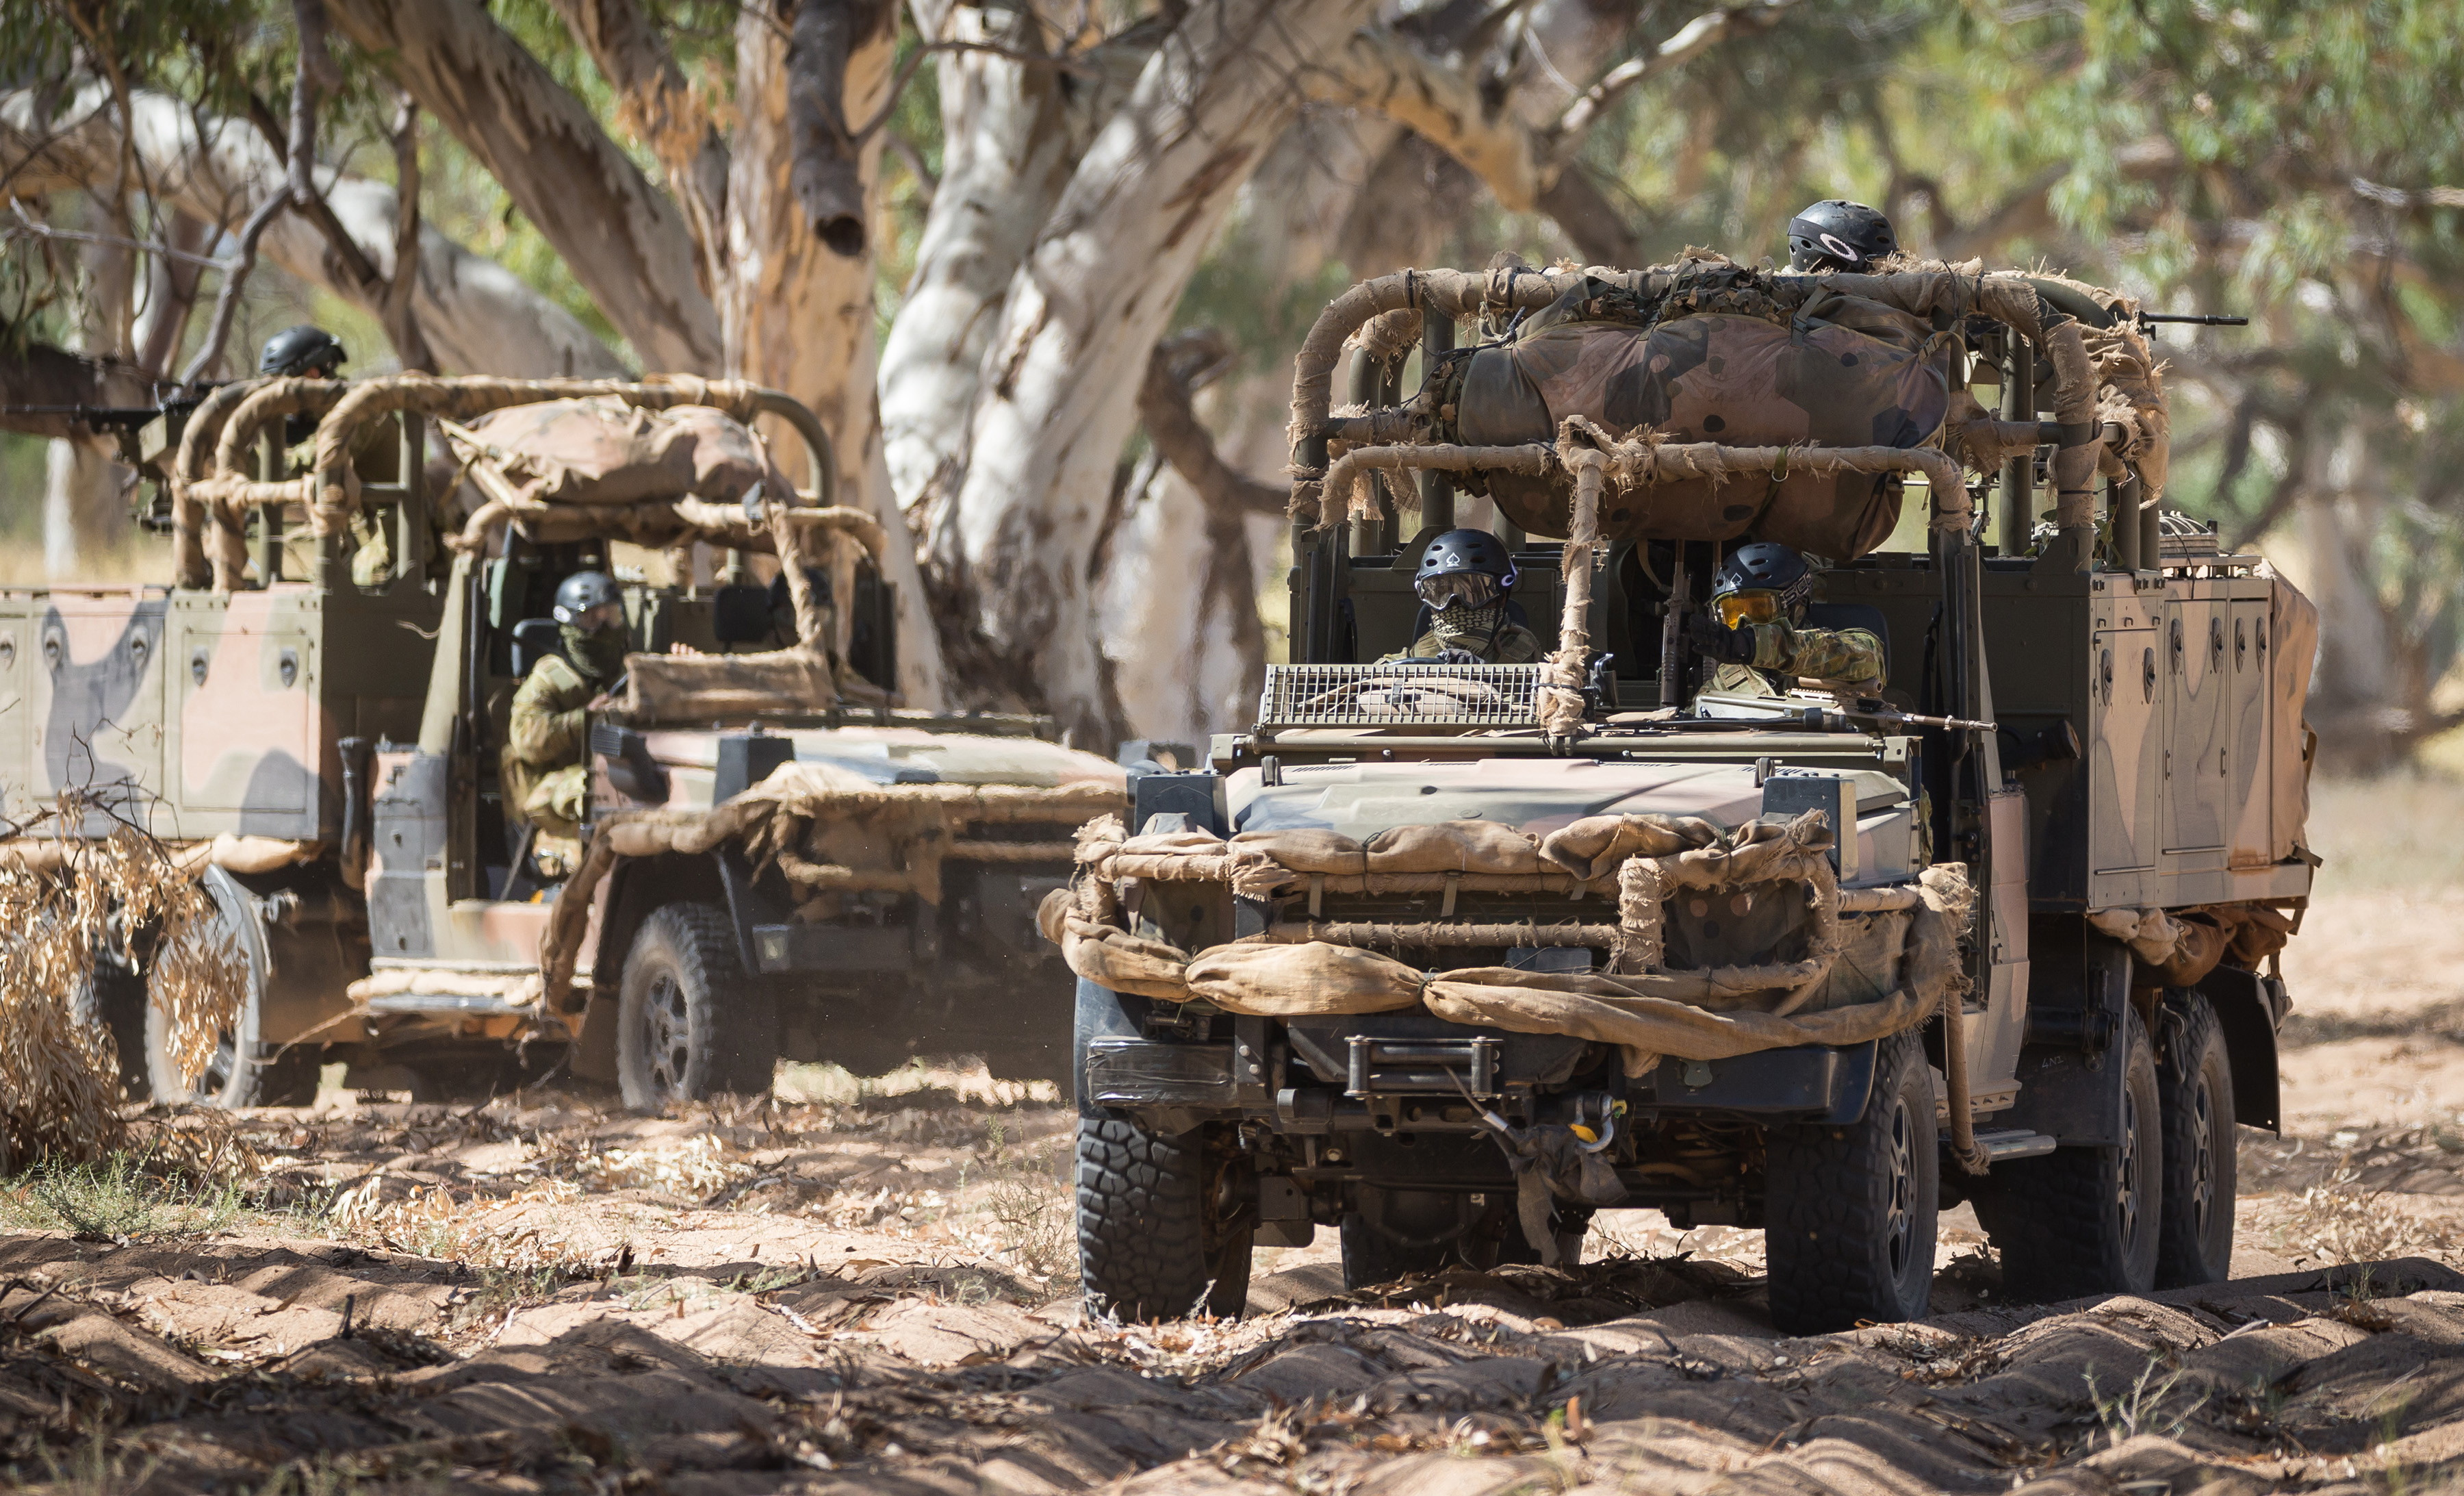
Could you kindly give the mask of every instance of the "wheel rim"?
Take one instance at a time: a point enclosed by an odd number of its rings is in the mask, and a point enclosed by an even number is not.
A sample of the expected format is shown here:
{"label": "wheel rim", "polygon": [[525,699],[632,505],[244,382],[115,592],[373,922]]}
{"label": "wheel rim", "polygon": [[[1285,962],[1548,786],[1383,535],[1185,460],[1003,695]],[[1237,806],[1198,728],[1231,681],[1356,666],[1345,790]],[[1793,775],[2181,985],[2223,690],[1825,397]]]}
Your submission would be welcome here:
{"label": "wheel rim", "polygon": [[659,972],[652,980],[643,1001],[640,1034],[649,1088],[658,1101],[670,1102],[685,1099],[691,1052],[689,1016],[682,987],[672,973]]}
{"label": "wheel rim", "polygon": [[217,1030],[215,1047],[195,1087],[195,1093],[202,1098],[209,1099],[222,1097],[227,1093],[236,1073],[238,1061],[236,1036],[231,1028]]}
{"label": "wheel rim", "polygon": [[2204,1071],[2197,1078],[2189,1102],[2194,1141],[2189,1179],[2191,1221],[2198,1240],[2205,1241],[2211,1226],[2215,1192],[2215,1170],[2213,1126],[2213,1097]]}
{"label": "wheel rim", "polygon": [[2136,1243],[2140,1214],[2142,1154],[2139,1147],[2141,1123],[2136,1094],[2126,1085],[2123,1095],[2121,1142],[2116,1178],[2117,1190],[2115,1204],[2121,1239],[2125,1244]]}
{"label": "wheel rim", "polygon": [[1913,1249],[1915,1205],[1914,1196],[1916,1167],[1912,1122],[1904,1099],[1894,1107],[1890,1128],[1890,1181],[1885,1228],[1885,1244],[1892,1276],[1902,1280],[1909,1273]]}

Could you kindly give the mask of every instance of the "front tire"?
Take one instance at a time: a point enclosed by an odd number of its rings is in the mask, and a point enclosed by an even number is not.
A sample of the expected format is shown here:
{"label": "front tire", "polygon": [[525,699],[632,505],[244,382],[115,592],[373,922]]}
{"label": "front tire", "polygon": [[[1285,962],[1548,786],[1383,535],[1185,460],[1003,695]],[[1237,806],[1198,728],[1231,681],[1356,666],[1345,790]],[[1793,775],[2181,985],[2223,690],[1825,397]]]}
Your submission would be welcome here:
{"label": "front tire", "polygon": [[2016,1300],[2046,1302],[2108,1293],[2144,1294],[2155,1287],[2164,1194],[2164,1148],[2161,1097],[2152,1043],[2136,1009],[2124,1011],[2120,1051],[2105,1058],[2123,1066],[2119,1143],[2115,1146],[2067,1145],[2043,1157],[1997,1164],[1973,1198],[1981,1222],[2000,1255],[2005,1290]]}
{"label": "front tire", "polygon": [[1179,1134],[1153,1131],[1127,1115],[1098,1113],[1080,1117],[1077,1138],[1076,1213],[1083,1284],[1089,1312],[1132,1323],[1180,1318],[1201,1313],[1230,1318],[1244,1309],[1251,1266],[1255,1215],[1225,1199],[1234,1139],[1208,1126]]}
{"label": "front tire", "polygon": [[2187,1287],[2224,1281],[2229,1277],[2233,1239],[2237,1180],[2232,1069],[2220,1025],[2206,995],[2190,989],[2168,992],[2159,1012],[2157,1083],[2163,1133],[2163,1185],[2160,1204],[2156,1282],[2159,1287]]}
{"label": "front tire", "polygon": [[1812,1334],[1850,1329],[1861,1322],[1897,1322],[1923,1317],[1929,1301],[1937,1236],[1939,1154],[1936,1106],[1929,1071],[1919,1037],[1910,1031],[1880,1041],[1874,1087],[1863,1117],[1849,1127],[1815,1125],[1772,1129],[1768,1148],[1766,1239],[1772,1320],[1784,1334]]}
{"label": "front tire", "polygon": [[776,994],[744,972],[733,926],[723,909],[698,903],[663,905],[643,922],[625,963],[618,1006],[617,1068],[623,1102],[632,1111],[660,1112],[722,1092],[767,1095],[780,1051]]}

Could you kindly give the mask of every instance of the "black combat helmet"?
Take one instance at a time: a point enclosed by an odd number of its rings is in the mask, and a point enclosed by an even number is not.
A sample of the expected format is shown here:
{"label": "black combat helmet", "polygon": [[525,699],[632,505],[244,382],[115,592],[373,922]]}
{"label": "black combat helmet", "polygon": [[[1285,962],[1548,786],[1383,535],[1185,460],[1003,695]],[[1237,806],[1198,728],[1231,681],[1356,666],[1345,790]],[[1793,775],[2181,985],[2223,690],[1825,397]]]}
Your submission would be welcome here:
{"label": "black combat helmet", "polygon": [[[1811,597],[1814,572],[1801,554],[1784,544],[1756,542],[1740,547],[1726,559],[1714,574],[1711,602],[1723,624],[1733,629],[1743,624],[1771,622],[1783,612],[1793,617]],[[1750,606],[1765,596],[1772,600],[1760,606]]]}
{"label": "black combat helmet", "polygon": [[1814,203],[1790,221],[1787,229],[1793,271],[1869,271],[1875,262],[1898,252],[1899,246],[1887,216],[1868,205],[1834,198]]}
{"label": "black combat helmet", "polygon": [[313,324],[298,324],[275,335],[263,346],[259,368],[262,374],[297,377],[318,372],[331,378],[348,356],[335,336]]}
{"label": "black combat helmet", "polygon": [[620,601],[621,594],[614,581],[603,571],[584,569],[567,576],[559,586],[554,606],[554,618],[561,624],[578,624],[584,615],[596,608]]}
{"label": "black combat helmet", "polygon": [[1434,538],[1424,549],[1415,577],[1415,591],[1422,602],[1439,611],[1457,603],[1482,608],[1511,591],[1520,575],[1503,543],[1485,530],[1466,527],[1445,531]]}

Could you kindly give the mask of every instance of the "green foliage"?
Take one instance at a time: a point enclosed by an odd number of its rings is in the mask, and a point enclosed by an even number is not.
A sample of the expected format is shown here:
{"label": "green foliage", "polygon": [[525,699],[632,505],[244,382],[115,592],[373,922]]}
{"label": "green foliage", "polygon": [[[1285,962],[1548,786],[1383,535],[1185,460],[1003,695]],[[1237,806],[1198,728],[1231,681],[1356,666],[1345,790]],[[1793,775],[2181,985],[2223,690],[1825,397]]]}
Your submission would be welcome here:
{"label": "green foliage", "polygon": [[82,1238],[111,1239],[205,1234],[225,1228],[241,1214],[243,1203],[237,1185],[227,1181],[190,1181],[148,1170],[148,1161],[123,1152],[91,1164],[44,1163],[0,1189],[0,1222],[23,1229],[61,1229]]}

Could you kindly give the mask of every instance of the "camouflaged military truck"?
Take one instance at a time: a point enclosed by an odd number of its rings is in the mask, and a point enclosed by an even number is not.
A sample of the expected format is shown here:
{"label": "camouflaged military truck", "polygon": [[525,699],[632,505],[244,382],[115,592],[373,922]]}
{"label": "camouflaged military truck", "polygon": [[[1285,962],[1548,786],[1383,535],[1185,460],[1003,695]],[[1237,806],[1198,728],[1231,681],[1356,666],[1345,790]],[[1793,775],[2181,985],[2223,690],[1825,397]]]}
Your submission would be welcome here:
{"label": "camouflaged military truck", "polygon": [[[2274,957],[2303,908],[2315,861],[2302,846],[2315,615],[2293,589],[2160,505],[2167,472],[2164,395],[2130,300],[2062,279],[1908,265],[1887,274],[1777,275],[1702,256],[1644,272],[1415,271],[1359,284],[1322,314],[1296,361],[1292,662],[1272,666],[1254,727],[1215,741],[1211,771],[1138,780],[1131,816],[1082,836],[1078,884],[1044,911],[1079,981],[1078,1220],[1085,1283],[1096,1305],[1133,1317],[1240,1309],[1254,1244],[1298,1245],[1333,1227],[1352,1284],[1458,1263],[1571,1260],[1595,1211],[1616,1205],[1766,1232],[1773,1319],[1793,1333],[1924,1313],[1942,1207],[1973,1200],[2014,1295],[2053,1297],[2211,1281],[2229,1268],[2236,1125],[2277,1126],[2277,1030],[2289,1003]],[[1687,628],[1724,547],[1777,539],[1827,559],[1806,625],[1871,632],[1889,662],[1879,696],[1783,679],[1762,692],[1709,692]],[[1551,654],[1538,665],[1378,663],[1417,636],[1414,566],[1465,491],[1495,504],[1524,579],[1515,593]],[[1331,411],[1333,371],[1349,356],[1352,404]]]}
{"label": "camouflaged military truck", "polygon": [[[838,1060],[869,1074],[918,1049],[982,1051],[1007,1074],[1061,1072],[1056,966],[1033,928],[1035,901],[1068,876],[1070,828],[1121,801],[1121,770],[1054,743],[1045,721],[896,709],[894,608],[870,518],[832,502],[828,442],[811,413],[775,391],[679,377],[638,384],[402,377],[363,381],[258,380],[215,390],[176,433],[155,433],[173,562],[169,585],[10,590],[0,600],[0,775],[11,817],[75,789],[94,803],[88,836],[124,815],[200,860],[252,980],[204,1077],[180,1076],[144,987],[148,951],[140,930],[94,985],[137,1093],[229,1105],[306,1102],[325,1063],[348,1062],[354,1083],[441,1096],[480,1092],[564,1061],[649,1108],[717,1091],[766,1091],[777,1058]],[[513,688],[558,637],[548,608],[560,579],[588,566],[619,575],[633,646],[625,679],[590,717],[588,810],[572,843],[554,846],[505,804],[498,765]],[[813,477],[800,489],[770,458],[760,424],[802,440]],[[725,556],[718,586],[693,585],[694,544]],[[747,552],[785,558],[771,587],[749,580]]]}

